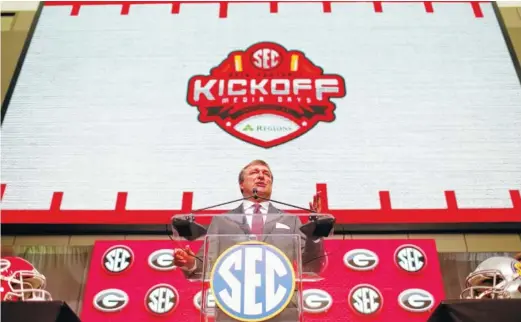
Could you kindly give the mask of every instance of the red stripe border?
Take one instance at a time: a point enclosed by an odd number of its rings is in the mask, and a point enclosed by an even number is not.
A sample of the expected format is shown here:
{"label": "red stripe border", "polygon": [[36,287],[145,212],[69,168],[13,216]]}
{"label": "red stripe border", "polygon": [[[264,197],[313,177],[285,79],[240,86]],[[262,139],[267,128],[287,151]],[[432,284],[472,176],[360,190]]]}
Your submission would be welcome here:
{"label": "red stripe border", "polygon": [[[445,196],[447,207],[443,209],[392,209],[391,192],[385,191],[379,192],[380,202],[380,209],[330,209],[328,201],[327,185],[323,183],[318,183],[315,188],[322,198],[323,212],[335,215],[338,224],[376,224],[455,223],[487,223],[510,222],[521,222],[521,195],[519,190],[509,190],[513,208],[462,208],[458,206],[455,191],[445,191]],[[61,209],[64,192],[54,192],[49,209],[27,210],[19,210],[3,209],[2,214],[2,223],[9,224],[27,224],[31,223],[66,224],[167,224],[173,215],[190,213],[193,208],[194,192],[184,192],[182,196],[181,209],[147,210],[132,210],[126,209],[128,192],[118,192],[115,207],[111,210],[71,210]],[[229,210],[208,210],[197,213],[211,215],[223,214]],[[2,184],[2,198],[7,189],[7,184]],[[301,210],[284,210],[290,213],[301,213]]]}
{"label": "red stripe border", "polygon": [[483,12],[480,6],[481,3],[490,3],[493,1],[257,1],[253,2],[247,1],[45,1],[43,6],[71,6],[70,16],[79,16],[81,6],[102,6],[118,5],[122,6],[121,11],[121,15],[128,15],[132,5],[145,5],[168,4],[172,5],[171,14],[180,14],[180,8],[182,4],[219,4],[219,18],[227,18],[228,14],[229,5],[246,4],[269,4],[269,9],[270,13],[278,13],[278,3],[288,4],[317,3],[322,4],[322,13],[332,13],[332,4],[340,4],[363,3],[372,4],[373,8],[376,13],[383,13],[383,3],[395,4],[414,3],[423,4],[427,13],[434,13],[433,3],[440,3],[444,4],[463,3],[470,4],[475,17],[478,18],[483,18]]}

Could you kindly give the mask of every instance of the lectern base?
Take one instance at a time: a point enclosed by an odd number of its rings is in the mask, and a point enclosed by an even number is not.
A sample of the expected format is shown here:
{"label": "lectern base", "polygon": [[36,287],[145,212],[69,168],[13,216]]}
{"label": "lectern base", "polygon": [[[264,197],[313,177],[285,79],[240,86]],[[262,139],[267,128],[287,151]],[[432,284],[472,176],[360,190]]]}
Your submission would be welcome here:
{"label": "lectern base", "polygon": [[82,322],[64,301],[50,301],[48,302],[1,302],[1,321],[4,322]]}

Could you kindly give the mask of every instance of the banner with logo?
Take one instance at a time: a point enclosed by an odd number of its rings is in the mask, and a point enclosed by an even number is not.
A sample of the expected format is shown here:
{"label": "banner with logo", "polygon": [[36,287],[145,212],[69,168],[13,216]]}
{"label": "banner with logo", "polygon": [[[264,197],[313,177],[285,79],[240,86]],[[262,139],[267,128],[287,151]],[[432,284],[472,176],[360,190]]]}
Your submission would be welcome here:
{"label": "banner with logo", "polygon": [[173,215],[240,197],[237,178],[240,169],[253,159],[265,159],[274,171],[274,199],[305,206],[319,188],[327,212],[335,215],[339,223],[370,224],[419,223],[521,222],[520,169],[521,138],[519,134],[521,85],[492,2],[378,1],[255,2],[211,1],[198,2],[50,1],[44,5],[9,102],[2,128],[2,193],[3,223],[104,224],[165,224]]}
{"label": "banner with logo", "polygon": [[[434,241],[428,240],[326,240],[325,249],[334,249],[329,254],[323,274],[324,279],[318,282],[304,282],[303,300],[305,313],[305,321],[390,321],[427,321],[430,315],[444,297],[443,283]],[[133,321],[200,321],[202,282],[189,282],[181,271],[173,265],[173,250],[171,241],[97,241],[94,247],[84,294],[81,316],[83,322],[106,321],[120,322]],[[251,289],[258,295],[254,302],[264,304],[268,299],[256,290],[263,289],[265,283],[269,283],[269,275],[259,269],[247,279],[258,278],[258,284]],[[208,296],[208,306],[215,306],[216,297]],[[274,287],[285,284],[282,279],[276,277]],[[239,284],[243,286],[247,278],[239,278]],[[238,268],[234,276],[243,276]],[[285,294],[279,294],[282,299]]]}

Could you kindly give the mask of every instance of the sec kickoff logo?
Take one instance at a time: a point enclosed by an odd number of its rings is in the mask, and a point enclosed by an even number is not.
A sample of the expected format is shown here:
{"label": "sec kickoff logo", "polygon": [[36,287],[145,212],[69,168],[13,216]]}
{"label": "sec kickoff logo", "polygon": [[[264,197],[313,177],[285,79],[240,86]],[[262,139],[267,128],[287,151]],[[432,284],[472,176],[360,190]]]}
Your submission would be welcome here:
{"label": "sec kickoff logo", "polygon": [[257,241],[240,243],[229,248],[218,257],[211,272],[210,285],[215,303],[222,311],[232,318],[241,321],[264,321],[274,317],[286,308],[294,294],[295,284],[295,275],[291,261],[277,247]]}
{"label": "sec kickoff logo", "polygon": [[199,121],[203,123],[214,122],[226,132],[246,142],[265,148],[270,148],[285,143],[298,137],[309,131],[319,122],[331,122],[335,120],[335,104],[331,102],[331,98],[341,98],[345,96],[345,82],[342,76],[334,74],[326,74],[300,51],[288,50],[278,44],[270,42],[262,42],[253,45],[245,50],[232,52],[216,67],[211,70],[209,75],[195,75],[188,81],[187,103],[199,109]]}

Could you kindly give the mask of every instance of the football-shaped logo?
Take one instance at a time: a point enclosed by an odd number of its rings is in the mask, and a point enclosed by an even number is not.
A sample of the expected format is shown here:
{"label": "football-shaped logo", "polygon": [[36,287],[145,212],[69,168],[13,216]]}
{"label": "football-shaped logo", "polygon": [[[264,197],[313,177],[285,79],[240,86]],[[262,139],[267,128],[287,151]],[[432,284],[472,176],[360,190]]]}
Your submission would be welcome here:
{"label": "football-shaped logo", "polygon": [[407,289],[399,294],[398,299],[398,304],[405,310],[411,312],[419,313],[426,312],[433,308],[435,301],[433,295],[426,291],[421,289]]}
{"label": "football-shaped logo", "polygon": [[394,256],[395,264],[401,269],[406,272],[412,273],[416,273],[422,271],[426,267],[427,263],[427,257],[422,249],[415,245],[410,244],[406,244],[397,248]]}
{"label": "football-shaped logo", "polygon": [[159,315],[165,315],[170,313],[174,311],[177,307],[179,303],[179,295],[177,291],[174,287],[170,285],[165,283],[161,283],[156,285],[149,289],[145,297],[145,306],[148,311],[154,314]]}
{"label": "football-shaped logo", "polygon": [[111,247],[106,251],[102,257],[102,266],[105,271],[111,274],[117,274],[122,273],[130,269],[134,261],[134,255],[132,251],[128,246],[122,245],[116,245]]}
{"label": "football-shaped logo", "polygon": [[175,269],[176,267],[174,264],[174,249],[159,249],[150,254],[148,258],[148,265],[152,268],[159,271],[170,271]]}
{"label": "football-shaped logo", "polygon": [[344,264],[349,268],[356,271],[369,271],[375,269],[379,262],[379,258],[378,258],[377,254],[372,251],[365,249],[353,249],[346,253],[343,258]]}
{"label": "football-shaped logo", "polygon": [[103,312],[116,312],[120,311],[127,306],[129,302],[129,298],[126,292],[119,289],[112,288],[100,291],[94,296],[93,300],[93,304],[96,309]]}
{"label": "football-shaped logo", "polygon": [[382,310],[383,304],[383,297],[381,293],[377,288],[372,285],[366,284],[359,284],[352,289],[349,294],[348,299],[349,305],[353,311],[359,314],[364,315],[374,315],[378,313]]}

